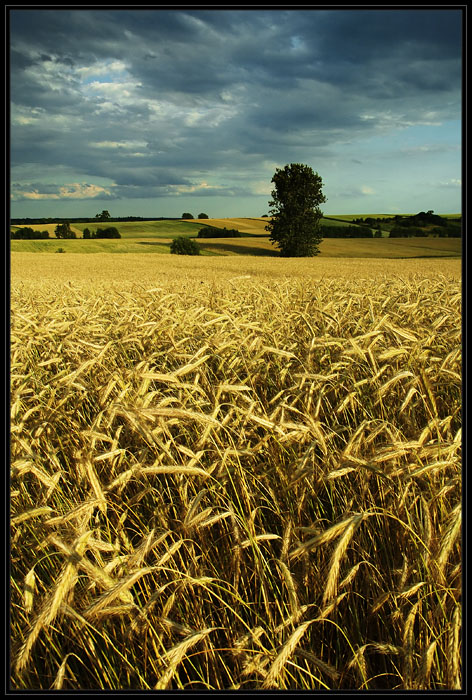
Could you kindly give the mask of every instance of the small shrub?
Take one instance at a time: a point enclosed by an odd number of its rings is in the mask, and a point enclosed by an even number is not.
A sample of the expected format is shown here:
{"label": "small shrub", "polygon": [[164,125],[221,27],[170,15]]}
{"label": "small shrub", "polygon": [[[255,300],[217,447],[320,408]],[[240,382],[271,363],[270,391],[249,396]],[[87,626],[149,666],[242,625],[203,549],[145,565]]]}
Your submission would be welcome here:
{"label": "small shrub", "polygon": [[63,248],[59,248],[54,252],[59,253],[64,253],[66,252]]}
{"label": "small shrub", "polygon": [[184,255],[200,255],[201,251],[199,245],[192,239],[185,237],[178,237],[172,241],[170,248],[170,252],[173,254]]}

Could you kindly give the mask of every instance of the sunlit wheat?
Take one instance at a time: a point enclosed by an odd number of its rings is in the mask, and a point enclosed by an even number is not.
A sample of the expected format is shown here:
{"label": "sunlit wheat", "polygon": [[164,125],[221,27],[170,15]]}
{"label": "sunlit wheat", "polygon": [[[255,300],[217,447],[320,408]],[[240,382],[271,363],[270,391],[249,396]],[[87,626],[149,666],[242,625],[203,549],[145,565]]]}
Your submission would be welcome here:
{"label": "sunlit wheat", "polygon": [[14,272],[11,299],[11,686],[16,690],[302,690],[456,690],[461,688],[461,292],[458,271],[409,260],[402,267],[335,263],[272,260],[247,267],[211,258],[143,270],[137,256],[135,269],[98,272],[72,269]]}

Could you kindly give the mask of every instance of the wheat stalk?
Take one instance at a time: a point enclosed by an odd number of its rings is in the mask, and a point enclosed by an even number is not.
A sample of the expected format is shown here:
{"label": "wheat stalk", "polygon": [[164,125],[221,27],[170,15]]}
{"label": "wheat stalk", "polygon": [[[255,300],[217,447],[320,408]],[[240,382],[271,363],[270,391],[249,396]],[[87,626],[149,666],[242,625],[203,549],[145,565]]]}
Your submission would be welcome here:
{"label": "wheat stalk", "polygon": [[281,673],[283,668],[293,653],[299,642],[310,625],[312,624],[313,620],[310,620],[303,623],[294,631],[275,658],[262,684],[262,689],[267,689],[277,685],[277,681]]}
{"label": "wheat stalk", "polygon": [[166,657],[168,661],[168,665],[164,673],[163,673],[154,687],[155,690],[166,690],[168,687],[173,677],[178,666],[186,655],[187,651],[213,631],[216,628],[207,628],[206,630],[194,632],[179,644],[166,652]]}

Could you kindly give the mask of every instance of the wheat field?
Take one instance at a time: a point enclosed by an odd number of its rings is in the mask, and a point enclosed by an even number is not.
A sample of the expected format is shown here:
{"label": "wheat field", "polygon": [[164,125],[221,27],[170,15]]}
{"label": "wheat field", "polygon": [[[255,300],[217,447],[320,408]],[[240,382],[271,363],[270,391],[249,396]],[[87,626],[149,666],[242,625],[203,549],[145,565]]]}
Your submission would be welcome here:
{"label": "wheat field", "polygon": [[327,261],[226,258],[188,259],[156,256],[121,256],[75,258],[64,256],[12,256],[11,303],[11,687],[17,690],[456,690],[461,688],[461,289],[460,261]]}

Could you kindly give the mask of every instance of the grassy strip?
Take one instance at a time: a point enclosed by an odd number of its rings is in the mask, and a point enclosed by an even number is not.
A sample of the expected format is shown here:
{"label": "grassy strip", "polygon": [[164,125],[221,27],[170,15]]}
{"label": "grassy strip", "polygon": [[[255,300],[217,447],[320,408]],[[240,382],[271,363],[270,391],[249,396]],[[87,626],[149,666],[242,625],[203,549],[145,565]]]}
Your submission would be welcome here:
{"label": "grassy strip", "polygon": [[[383,238],[381,239],[324,239],[320,246],[320,256],[311,261],[326,257],[337,258],[390,258],[452,257],[461,258],[462,239],[434,238],[397,239]],[[68,253],[86,254],[91,253],[150,253],[169,254],[171,238],[123,239],[116,240],[77,240],[11,241],[11,249],[13,253],[27,252],[52,253],[61,248]],[[278,256],[278,252],[268,238],[252,236],[244,238],[222,239],[196,239],[204,254]]]}

